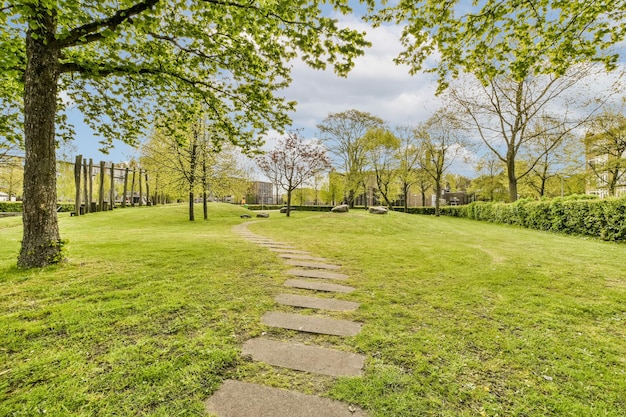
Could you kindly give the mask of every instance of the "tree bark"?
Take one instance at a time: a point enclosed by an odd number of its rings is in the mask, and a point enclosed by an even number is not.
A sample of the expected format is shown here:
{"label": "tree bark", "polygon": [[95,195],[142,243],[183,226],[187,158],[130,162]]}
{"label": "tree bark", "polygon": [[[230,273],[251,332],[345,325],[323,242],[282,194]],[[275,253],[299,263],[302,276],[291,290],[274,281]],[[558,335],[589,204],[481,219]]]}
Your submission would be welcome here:
{"label": "tree bark", "polygon": [[441,193],[442,189],[441,188],[440,181],[436,181],[435,191],[436,195],[435,204],[435,216],[438,217],[440,216],[440,205]]}
{"label": "tree bark", "polygon": [[292,194],[292,190],[290,186],[287,192],[287,205],[286,216],[289,217],[290,217],[291,206]]}
{"label": "tree bark", "polygon": [[194,137],[194,142],[191,147],[190,160],[189,188],[189,221],[195,221],[194,204],[195,195],[194,194],[194,190],[196,183],[197,154],[197,144]]}
{"label": "tree bark", "polygon": [[26,55],[27,62],[24,80],[24,121],[25,157],[23,205],[23,234],[22,245],[17,265],[24,268],[41,267],[62,261],[62,244],[59,232],[57,216],[55,135],[55,121],[58,79],[59,75],[59,50],[51,45],[56,23],[56,15],[41,12],[41,27],[35,30],[28,29],[26,39]]}
{"label": "tree bark", "polygon": [[151,205],[150,198],[149,175],[148,177],[147,169],[145,172],[146,196],[146,203],[147,205]]}
{"label": "tree bark", "polygon": [[404,205],[404,212],[407,213],[408,211],[408,205],[409,185],[408,185],[405,183],[403,183],[402,187],[403,191]]}
{"label": "tree bark", "polygon": [[143,206],[143,190],[142,171],[143,171],[140,167],[139,169],[138,178],[139,196],[139,200],[138,204],[140,208],[141,207]]}
{"label": "tree bark", "polygon": [[206,156],[205,154],[202,160],[202,171],[203,201],[203,216],[204,220],[208,220],[208,195],[207,191],[208,187],[208,174]]}
{"label": "tree bark", "polygon": [[509,201],[514,203],[517,199],[517,181],[515,169],[515,158],[507,158],[507,173],[509,185]]}

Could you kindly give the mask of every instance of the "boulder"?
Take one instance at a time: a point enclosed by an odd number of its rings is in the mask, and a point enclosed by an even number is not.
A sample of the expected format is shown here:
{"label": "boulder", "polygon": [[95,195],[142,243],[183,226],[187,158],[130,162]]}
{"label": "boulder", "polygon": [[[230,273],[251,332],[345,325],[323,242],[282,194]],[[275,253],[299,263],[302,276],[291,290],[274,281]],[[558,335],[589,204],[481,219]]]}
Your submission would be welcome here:
{"label": "boulder", "polygon": [[[283,207],[280,209],[280,213],[287,213],[287,207]],[[293,207],[291,207],[290,210],[291,212],[295,211]]]}
{"label": "boulder", "polygon": [[249,214],[243,214],[239,217],[243,219],[244,218],[249,218],[253,217]]}
{"label": "boulder", "polygon": [[376,214],[386,214],[388,213],[388,209],[387,207],[379,206],[374,206],[369,208],[369,213]]}
{"label": "boulder", "polygon": [[343,204],[332,208],[331,211],[331,212],[340,213],[344,213],[349,211],[349,206],[345,204]]}
{"label": "boulder", "polygon": [[255,216],[258,218],[268,218],[270,217],[269,213],[259,213]]}

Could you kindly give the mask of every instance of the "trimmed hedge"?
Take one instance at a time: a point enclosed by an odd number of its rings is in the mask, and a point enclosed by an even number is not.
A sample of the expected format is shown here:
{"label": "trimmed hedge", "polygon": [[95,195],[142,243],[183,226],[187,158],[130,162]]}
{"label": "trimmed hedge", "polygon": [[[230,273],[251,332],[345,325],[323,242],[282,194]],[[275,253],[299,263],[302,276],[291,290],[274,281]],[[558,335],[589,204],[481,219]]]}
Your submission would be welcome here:
{"label": "trimmed hedge", "polygon": [[21,212],[22,210],[22,203],[20,202],[0,202],[0,212]]}
{"label": "trimmed hedge", "polygon": [[[443,215],[453,217],[466,217],[465,212],[465,208],[468,206],[440,206],[440,215]],[[422,207],[407,207],[407,213],[411,214],[430,215],[435,215],[435,207],[429,206]],[[404,207],[393,207],[393,210],[399,212],[404,212]]]}
{"label": "trimmed hedge", "polygon": [[609,241],[626,241],[626,198],[591,199],[587,197],[575,196],[569,197],[538,201],[526,199],[519,200],[514,203],[495,203],[475,202],[465,206],[459,206],[457,210],[449,214],[447,210],[442,210],[442,215],[451,215],[489,222],[516,225],[532,229],[578,235],[590,236]]}
{"label": "trimmed hedge", "polygon": [[[292,211],[314,211],[328,212],[335,206],[315,205],[308,205],[300,206],[292,205],[291,208]],[[250,210],[279,210],[286,205],[262,205],[256,204],[254,205],[249,205],[246,207]]]}
{"label": "trimmed hedge", "polygon": [[[22,202],[0,202],[0,212],[22,212]],[[74,212],[74,203],[58,203],[57,206],[58,212]]]}

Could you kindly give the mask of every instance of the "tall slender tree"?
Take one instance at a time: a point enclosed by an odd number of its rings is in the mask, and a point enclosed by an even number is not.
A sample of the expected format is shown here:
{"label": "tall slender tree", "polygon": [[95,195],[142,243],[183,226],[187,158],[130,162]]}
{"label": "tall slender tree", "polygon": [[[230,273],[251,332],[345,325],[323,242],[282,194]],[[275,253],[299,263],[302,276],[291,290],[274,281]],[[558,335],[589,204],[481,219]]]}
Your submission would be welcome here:
{"label": "tall slender tree", "polygon": [[[287,113],[296,105],[274,94],[290,83],[290,60],[299,56],[311,67],[324,68],[329,62],[338,74],[345,75],[353,65],[353,60],[368,45],[363,33],[339,27],[336,20],[323,14],[320,0],[237,1],[208,0],[190,1],[158,0],[124,0],[113,2],[98,2],[13,0],[2,4],[0,15],[0,109],[9,109],[8,118],[0,120],[0,128],[11,130],[19,127],[23,120],[26,160],[25,167],[23,212],[24,234],[18,264],[23,267],[44,266],[59,260],[62,246],[56,216],[55,171],[55,136],[66,101],[59,100],[61,91],[85,116],[85,121],[103,137],[102,146],[107,149],[115,138],[132,144],[152,123],[153,115],[168,114],[180,106],[195,102],[203,103],[220,129],[245,149],[257,148],[259,134],[271,128],[281,130],[290,123]],[[349,0],[330,0],[331,5],[341,13],[350,13]]]}

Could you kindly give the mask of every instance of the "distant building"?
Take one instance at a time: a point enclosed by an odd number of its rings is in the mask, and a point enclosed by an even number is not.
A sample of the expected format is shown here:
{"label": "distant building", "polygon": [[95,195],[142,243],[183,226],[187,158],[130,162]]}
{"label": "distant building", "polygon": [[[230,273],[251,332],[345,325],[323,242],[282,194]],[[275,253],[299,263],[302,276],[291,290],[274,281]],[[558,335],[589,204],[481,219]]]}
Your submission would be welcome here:
{"label": "distant building", "polygon": [[276,204],[273,193],[273,184],[269,182],[254,181],[251,186],[250,191],[246,198],[246,204],[265,205],[271,205]]}

